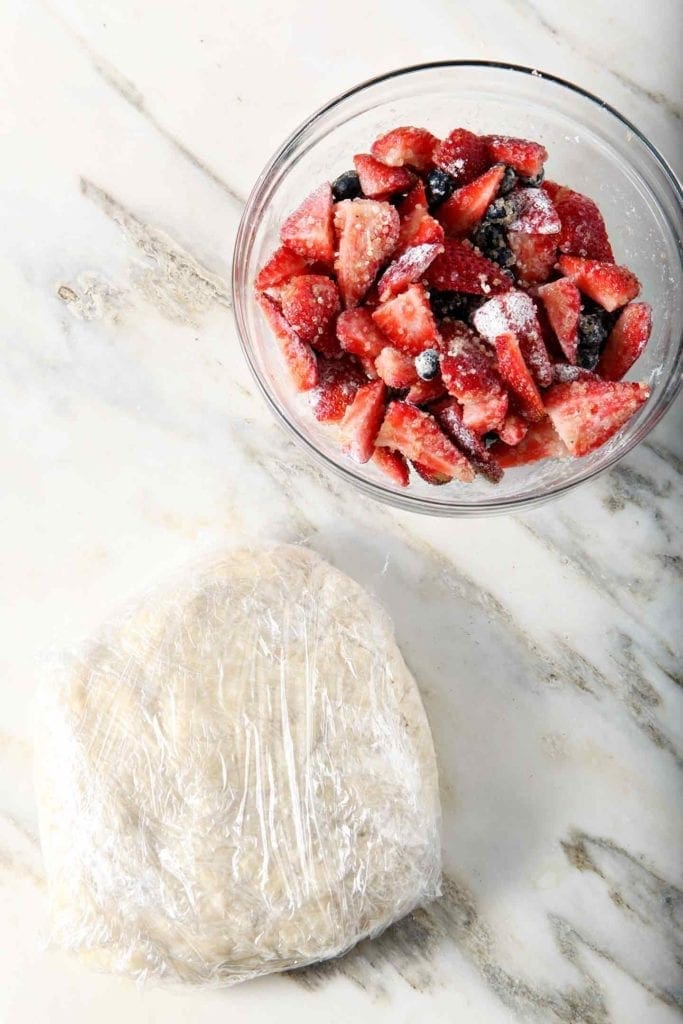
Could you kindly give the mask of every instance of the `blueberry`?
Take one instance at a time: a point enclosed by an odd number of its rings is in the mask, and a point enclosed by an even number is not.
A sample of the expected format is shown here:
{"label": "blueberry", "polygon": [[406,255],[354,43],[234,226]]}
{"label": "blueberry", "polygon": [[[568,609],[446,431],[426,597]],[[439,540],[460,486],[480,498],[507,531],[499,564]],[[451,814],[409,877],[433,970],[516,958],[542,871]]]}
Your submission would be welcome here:
{"label": "blueberry", "polygon": [[433,313],[438,320],[449,319],[466,320],[471,312],[474,297],[461,292],[453,291],[431,291],[430,300]]}
{"label": "blueberry", "polygon": [[426,178],[425,185],[429,209],[433,210],[450,197],[455,189],[456,185],[455,179],[445,171],[437,168],[429,172]]}
{"label": "blueberry", "polygon": [[426,349],[415,357],[415,368],[418,375],[423,381],[431,381],[436,377],[439,371],[439,358],[436,349]]}
{"label": "blueberry", "polygon": [[387,200],[391,205],[396,206],[400,204],[406,197],[406,193],[395,193],[387,198]]}
{"label": "blueberry", "polygon": [[516,211],[514,201],[501,197],[493,201],[488,208],[485,214],[485,220],[502,225],[509,225],[514,219]]}
{"label": "blueberry", "polygon": [[504,196],[511,192],[516,186],[518,182],[518,176],[510,165],[505,166],[505,172],[500,184],[499,191],[500,195]]}
{"label": "blueberry", "polygon": [[585,369],[594,370],[598,363],[602,347],[607,337],[609,329],[601,313],[584,313],[579,316],[578,329],[579,338],[578,349],[578,362]]}
{"label": "blueberry", "polygon": [[504,268],[512,267],[515,262],[514,255],[507,244],[507,236],[504,228],[498,224],[485,220],[479,225],[473,236],[474,243],[486,257],[497,263]]}
{"label": "blueberry", "polygon": [[349,170],[338,176],[332,184],[332,189],[334,201],[337,202],[348,199],[353,199],[362,196],[362,191],[358,175],[355,170]]}
{"label": "blueberry", "polygon": [[529,177],[520,176],[519,181],[522,186],[527,187],[538,187],[543,182],[545,174],[543,167],[536,175]]}

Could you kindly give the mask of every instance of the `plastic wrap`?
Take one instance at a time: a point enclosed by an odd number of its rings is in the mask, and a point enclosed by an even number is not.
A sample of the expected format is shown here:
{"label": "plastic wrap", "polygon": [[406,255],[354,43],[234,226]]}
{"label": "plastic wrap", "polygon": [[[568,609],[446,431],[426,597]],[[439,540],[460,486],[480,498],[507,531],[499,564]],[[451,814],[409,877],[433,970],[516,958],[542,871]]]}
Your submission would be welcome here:
{"label": "plastic wrap", "polygon": [[100,967],[133,976],[201,984],[226,984],[335,956],[440,893],[439,803],[435,759],[431,736],[417,688],[398,651],[388,618],[363,589],[305,549],[285,546],[233,553],[185,574],[123,614],[43,681],[38,702],[36,781],[50,904],[51,940]]}

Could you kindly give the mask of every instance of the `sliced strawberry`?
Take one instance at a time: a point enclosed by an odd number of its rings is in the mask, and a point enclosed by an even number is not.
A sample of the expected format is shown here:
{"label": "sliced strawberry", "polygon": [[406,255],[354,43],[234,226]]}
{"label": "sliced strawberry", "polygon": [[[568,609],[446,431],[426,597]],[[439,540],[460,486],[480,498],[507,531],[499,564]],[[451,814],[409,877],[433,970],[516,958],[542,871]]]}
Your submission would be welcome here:
{"label": "sliced strawberry", "polygon": [[420,406],[425,405],[442,398],[447,394],[446,389],[442,380],[439,376],[434,379],[429,381],[419,380],[410,387],[405,400],[411,404]]}
{"label": "sliced strawberry", "polygon": [[578,380],[572,383],[556,384],[547,391],[544,397],[545,406],[556,430],[573,456],[580,457],[598,448],[616,433],[631,417],[650,395],[650,387],[644,383],[601,381],[603,380]]}
{"label": "sliced strawberry", "polygon": [[441,374],[448,392],[463,405],[463,420],[465,425],[480,435],[499,428],[507,411],[508,397],[496,370],[492,351],[465,324],[457,321],[446,321],[443,325],[443,339],[448,351],[441,359]]}
{"label": "sliced strawberry", "polygon": [[278,286],[284,283],[294,276],[307,273],[307,264],[306,260],[283,245],[276,250],[260,271],[255,280],[255,286],[258,291],[265,291]]}
{"label": "sliced strawberry", "polygon": [[317,385],[309,394],[309,401],[313,412],[318,421],[331,422],[341,420],[347,407],[353,400],[360,386],[366,383],[367,378],[355,360],[348,355],[337,359],[326,359],[322,357],[318,360],[319,380]]}
{"label": "sliced strawberry", "polygon": [[395,128],[381,136],[373,143],[371,150],[372,156],[390,166],[400,166],[407,165],[423,173],[433,168],[433,151],[440,141],[426,129],[407,126]]}
{"label": "sliced strawberry", "polygon": [[511,332],[517,336],[523,357],[539,387],[547,387],[552,383],[553,375],[552,364],[543,340],[534,302],[525,292],[515,290],[491,299],[480,307],[474,315],[474,324],[478,332],[493,344],[500,334]]}
{"label": "sliced strawberry", "polygon": [[511,231],[527,234],[552,235],[560,233],[561,227],[560,218],[548,194],[540,188],[518,188],[511,192],[509,198],[513,205],[515,211],[513,219],[508,226]]}
{"label": "sliced strawberry", "polygon": [[437,244],[441,252],[443,248],[444,238],[444,230],[441,224],[434,218],[427,213],[420,221],[411,242],[412,247],[424,244]]}
{"label": "sliced strawberry", "polygon": [[541,187],[553,201],[561,222],[561,230],[558,240],[558,248],[564,253],[605,262],[614,262],[614,258],[603,218],[598,207],[593,200],[568,188],[546,180]]}
{"label": "sliced strawberry", "polygon": [[346,308],[355,306],[368,290],[381,266],[393,253],[399,238],[399,215],[390,204],[367,199],[343,200],[336,205],[334,221],[338,239],[338,252],[335,266],[339,286]]}
{"label": "sliced strawberry", "polygon": [[528,421],[515,413],[509,412],[498,432],[499,437],[506,445],[515,446],[525,437],[529,430],[530,426]]}
{"label": "sliced strawberry", "polygon": [[475,252],[470,244],[452,239],[446,239],[444,243],[444,252],[437,257],[431,265],[426,276],[430,285],[438,290],[457,291],[478,295],[495,294],[509,290],[512,286],[510,281],[497,264]]}
{"label": "sliced strawberry", "polygon": [[409,482],[409,467],[406,459],[400,452],[384,447],[375,447],[371,461],[387,476],[395,483],[399,486],[406,487]]}
{"label": "sliced strawberry", "polygon": [[444,249],[441,244],[429,244],[413,245],[404,251],[387,269],[379,280],[378,284],[379,300],[383,302],[405,290],[411,284],[420,280],[437,255]]}
{"label": "sliced strawberry", "polygon": [[394,194],[409,191],[415,178],[405,167],[391,167],[367,154],[359,154],[353,157],[354,165],[360,181],[361,188],[365,196],[376,199],[386,199]]}
{"label": "sliced strawberry", "polygon": [[498,371],[503,381],[516,396],[521,405],[521,410],[526,418],[533,422],[538,422],[546,415],[541,396],[522,356],[519,343],[515,334],[511,332],[506,332],[495,338],[495,343],[498,365]]}
{"label": "sliced strawberry", "polygon": [[465,236],[480,222],[497,193],[506,168],[502,165],[496,165],[471,182],[458,189],[438,208],[437,217],[448,235],[457,236]]}
{"label": "sliced strawberry", "polygon": [[291,278],[283,287],[280,293],[281,308],[286,319],[303,341],[312,342],[315,337],[323,333],[326,326],[339,310],[340,306],[339,294],[335,283],[326,276],[307,274]]}
{"label": "sliced strawberry", "polygon": [[400,230],[397,251],[399,252],[413,243],[413,239],[422,220],[428,214],[428,204],[424,184],[419,180],[408,194],[400,203],[397,208],[400,219]]}
{"label": "sliced strawberry", "polygon": [[560,271],[575,283],[579,289],[609,312],[613,311],[633,299],[639,294],[640,286],[638,279],[628,268],[611,263],[571,256],[561,256],[559,262]]}
{"label": "sliced strawberry", "polygon": [[606,380],[614,381],[621,380],[642,353],[650,337],[652,322],[651,308],[646,302],[630,303],[624,308],[608,337],[606,344],[599,361],[596,372]]}
{"label": "sliced strawberry", "polygon": [[499,161],[489,159],[486,143],[482,138],[463,128],[457,128],[448,135],[435,149],[433,155],[434,162],[438,167],[447,172],[454,178],[459,186],[467,184],[483,173],[491,163]]}
{"label": "sliced strawberry", "polygon": [[568,361],[572,364],[577,363],[578,333],[578,325],[581,308],[581,296],[575,285],[569,279],[560,279],[538,288],[538,295],[542,300],[550,324]]}
{"label": "sliced strawberry", "polygon": [[439,335],[426,292],[422,285],[413,284],[404,292],[379,306],[372,314],[374,321],[398,349],[410,355],[417,355],[426,348],[439,344]]}
{"label": "sliced strawberry", "polygon": [[390,403],[376,442],[378,446],[385,446],[399,451],[412,461],[417,461],[429,471],[454,477],[465,482],[472,481],[474,474],[472,466],[444,434],[431,416],[404,402],[397,401]]}
{"label": "sliced strawberry", "polygon": [[333,359],[339,357],[343,351],[336,334],[334,321],[332,319],[324,329],[322,333],[315,336],[310,343],[315,352],[328,358]]}
{"label": "sliced strawberry", "polygon": [[515,271],[519,282],[524,285],[532,285],[547,282],[556,262],[557,256],[556,235],[528,234],[508,231],[508,244],[515,257]]}
{"label": "sliced strawberry", "polygon": [[530,426],[524,438],[512,447],[501,441],[495,442],[488,451],[503,469],[509,469],[525,465],[548,458],[563,458],[569,455],[566,447],[556,432],[550,419],[546,418],[540,422]]}
{"label": "sliced strawberry", "polygon": [[414,460],[410,463],[418,475],[428,483],[432,485],[439,486],[446,484],[452,481],[453,477],[452,475],[440,472],[436,472],[418,461]]}
{"label": "sliced strawberry", "polygon": [[364,385],[358,390],[352,402],[346,410],[340,428],[340,442],[342,450],[357,462],[362,463],[369,461],[375,451],[375,443],[384,415],[386,396],[386,389],[382,380],[375,380]]}
{"label": "sliced strawberry", "polygon": [[468,458],[476,471],[494,483],[498,482],[502,477],[502,471],[479,436],[464,423],[462,408],[455,398],[448,398],[432,407],[431,411],[442,430]]}
{"label": "sliced strawberry", "polygon": [[414,359],[410,356],[387,344],[380,353],[375,360],[375,369],[380,378],[391,388],[400,389],[411,387],[417,383],[419,379],[415,368]]}
{"label": "sliced strawberry", "polygon": [[383,349],[389,342],[376,325],[369,310],[360,307],[343,311],[337,319],[336,324],[337,337],[343,349],[359,358],[365,367],[369,361],[374,371],[374,361]]}
{"label": "sliced strawberry", "polygon": [[334,261],[333,201],[330,183],[324,183],[315,190],[283,223],[280,230],[280,237],[289,249],[308,260],[318,260],[330,268]]}
{"label": "sliced strawberry", "polygon": [[257,300],[274,334],[287,366],[294,385],[297,391],[306,391],[316,386],[318,382],[318,368],[316,358],[311,348],[301,340],[285,319],[276,303],[266,295],[260,294]]}
{"label": "sliced strawberry", "polygon": [[560,362],[553,365],[553,383],[570,383],[579,380],[594,380],[597,376],[595,373],[580,366]]}
{"label": "sliced strawberry", "polygon": [[487,148],[489,162],[502,162],[512,167],[515,172],[524,177],[533,178],[540,173],[548,156],[547,150],[540,144],[528,140],[503,136],[494,135],[483,138]]}

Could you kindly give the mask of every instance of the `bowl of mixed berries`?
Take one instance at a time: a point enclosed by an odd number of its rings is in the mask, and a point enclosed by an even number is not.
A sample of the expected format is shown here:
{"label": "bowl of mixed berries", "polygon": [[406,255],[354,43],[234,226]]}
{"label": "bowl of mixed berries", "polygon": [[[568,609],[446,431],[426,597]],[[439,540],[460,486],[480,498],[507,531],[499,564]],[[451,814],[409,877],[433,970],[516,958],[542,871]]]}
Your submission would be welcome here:
{"label": "bowl of mixed berries", "polygon": [[669,407],[680,385],[683,326],[681,239],[683,224],[680,185],[662,158],[639,132],[609,107],[574,86],[527,69],[483,63],[448,63],[407,69],[360,86],[323,108],[289,139],[268,164],[252,192],[238,233],[232,270],[236,318],[245,355],[265,396],[285,426],[319,461],[376,498],[402,507],[440,515],[491,513],[539,503],[603,472],[642,440]]}

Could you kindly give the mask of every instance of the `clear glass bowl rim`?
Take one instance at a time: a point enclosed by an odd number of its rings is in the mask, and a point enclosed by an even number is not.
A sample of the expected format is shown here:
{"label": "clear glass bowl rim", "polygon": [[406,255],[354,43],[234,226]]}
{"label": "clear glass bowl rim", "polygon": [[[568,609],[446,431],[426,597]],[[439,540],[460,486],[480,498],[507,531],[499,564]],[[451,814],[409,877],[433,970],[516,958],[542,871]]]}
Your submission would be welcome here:
{"label": "clear glass bowl rim", "polygon": [[[555,84],[586,99],[611,115],[638,138],[663,173],[679,205],[683,208],[683,186],[668,162],[638,127],[611,105],[584,88],[553,74],[523,65],[505,62],[482,60],[447,60],[421,63],[396,69],[366,80],[339,94],[319,108],[289,135],[266,164],[254,185],[245,205],[234,245],[232,274],[233,312],[241,347],[250,370],[267,403],[288,432],[305,448],[318,464],[349,482],[370,497],[403,510],[443,517],[459,517],[494,515],[535,507],[590,481],[615,465],[645,438],[667,412],[681,389],[683,364],[683,339],[679,339],[678,350],[671,374],[665,383],[651,414],[624,442],[603,465],[589,470],[578,478],[549,486],[537,494],[488,501],[443,503],[406,493],[398,493],[355,473],[351,464],[347,467],[329,458],[301,431],[275,400],[252,357],[251,344],[242,306],[250,299],[250,282],[239,281],[242,253],[252,228],[252,212],[275,168],[292,153],[301,137],[326,114],[349,98],[378,85],[419,72],[455,67],[488,68],[529,76]],[[679,251],[683,241],[678,237]]]}

